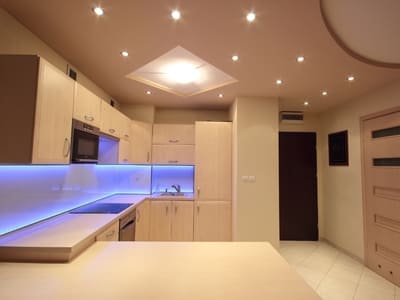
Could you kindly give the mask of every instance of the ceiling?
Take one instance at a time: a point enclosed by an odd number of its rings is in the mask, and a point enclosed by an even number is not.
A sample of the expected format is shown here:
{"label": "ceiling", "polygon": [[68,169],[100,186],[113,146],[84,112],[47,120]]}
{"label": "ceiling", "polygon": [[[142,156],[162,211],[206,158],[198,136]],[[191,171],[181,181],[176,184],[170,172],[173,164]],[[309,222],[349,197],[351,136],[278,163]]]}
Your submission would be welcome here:
{"label": "ceiling", "polygon": [[[160,107],[225,108],[238,96],[280,97],[282,110],[300,110],[319,112],[366,93],[400,78],[400,70],[367,64],[351,56],[336,43],[325,26],[321,13],[319,0],[200,0],[171,1],[165,0],[144,0],[140,1],[124,0],[45,0],[37,1],[15,0],[0,0],[1,6],[79,69],[119,102],[130,103],[153,104]],[[172,49],[179,45],[239,81],[233,84],[188,97],[183,97],[169,93],[130,79],[125,76]],[[100,4],[105,14],[99,18],[92,11],[94,4]],[[179,21],[174,21],[170,15],[172,10],[178,8],[183,16]],[[250,24],[246,22],[246,13],[252,10],[256,13],[256,20]],[[299,64],[295,58],[302,54],[306,60]],[[235,62],[230,58],[234,53],[240,56],[239,60]],[[120,55],[122,50],[130,51],[128,58]],[[347,75],[356,76],[352,83],[346,80]],[[282,79],[284,84],[276,85],[276,79]],[[329,91],[327,96],[320,95],[323,90]],[[303,106],[304,101],[308,101],[310,106]],[[151,89],[151,96],[145,93]],[[224,96],[219,98],[221,92]]]}

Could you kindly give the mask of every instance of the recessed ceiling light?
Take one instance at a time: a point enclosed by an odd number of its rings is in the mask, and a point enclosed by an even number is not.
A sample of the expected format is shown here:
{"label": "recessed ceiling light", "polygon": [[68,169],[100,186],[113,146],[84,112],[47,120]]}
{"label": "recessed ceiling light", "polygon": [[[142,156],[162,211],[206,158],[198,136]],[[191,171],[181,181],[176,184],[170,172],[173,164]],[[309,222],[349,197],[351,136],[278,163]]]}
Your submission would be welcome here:
{"label": "recessed ceiling light", "polygon": [[196,67],[196,66],[186,63],[179,63],[177,64],[173,64],[166,67],[166,73],[169,78],[173,81],[182,84],[187,84],[193,82],[199,77],[199,73]]}
{"label": "recessed ceiling light", "polygon": [[223,98],[223,94],[219,94],[218,96],[219,98]]}
{"label": "recessed ceiling light", "polygon": [[254,12],[249,12],[246,16],[247,21],[250,23],[254,22],[256,18],[256,16]]}
{"label": "recessed ceiling light", "polygon": [[351,75],[347,77],[347,81],[351,81],[350,82],[355,80],[355,77]]}
{"label": "recessed ceiling light", "polygon": [[305,58],[304,56],[299,56],[296,58],[297,62],[302,63],[300,62],[304,62]]}
{"label": "recessed ceiling light", "polygon": [[125,50],[120,52],[121,56],[126,57],[130,56],[129,55],[128,51]]}
{"label": "recessed ceiling light", "polygon": [[304,103],[304,106],[308,106],[309,104],[308,100],[307,102],[306,100]]}
{"label": "recessed ceiling light", "polygon": [[326,91],[322,91],[322,93],[320,93],[324,96],[327,96],[328,94],[328,92]]}
{"label": "recessed ceiling light", "polygon": [[98,16],[102,16],[104,14],[104,10],[100,7],[98,6],[93,8],[93,12]]}
{"label": "recessed ceiling light", "polygon": [[178,20],[181,18],[181,14],[180,11],[176,10],[174,10],[171,12],[171,16],[174,20]]}
{"label": "recessed ceiling light", "polygon": [[239,60],[239,56],[237,55],[233,55],[232,58],[233,61],[238,61]]}
{"label": "recessed ceiling light", "polygon": [[147,90],[149,91],[146,91],[147,96],[148,95],[151,95],[151,91]]}
{"label": "recessed ceiling light", "polygon": [[280,79],[277,79],[276,82],[277,85],[280,85],[284,82]]}

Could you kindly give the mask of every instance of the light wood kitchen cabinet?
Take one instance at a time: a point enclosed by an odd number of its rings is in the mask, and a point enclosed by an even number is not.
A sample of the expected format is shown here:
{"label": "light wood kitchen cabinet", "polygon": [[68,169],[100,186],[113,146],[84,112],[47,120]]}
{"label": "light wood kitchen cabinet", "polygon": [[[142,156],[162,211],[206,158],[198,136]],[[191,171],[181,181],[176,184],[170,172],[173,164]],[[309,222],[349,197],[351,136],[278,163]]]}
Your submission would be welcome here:
{"label": "light wood kitchen cabinet", "polygon": [[102,101],[101,108],[102,108],[101,112],[101,116],[100,131],[106,134],[116,137],[120,137],[122,133],[121,131],[121,127],[120,112],[119,112],[105,101]]}
{"label": "light wood kitchen cabinet", "polygon": [[74,108],[73,113],[73,118],[96,127],[100,127],[101,107],[101,100],[99,97],[77,82],[75,82]]}
{"label": "light wood kitchen cabinet", "polygon": [[121,112],[117,111],[118,115],[118,120],[119,124],[117,127],[120,133],[120,138],[125,140],[127,141],[131,141],[131,120]]}
{"label": "light wood kitchen cabinet", "polygon": [[185,200],[180,201],[175,199],[172,203],[173,216],[171,223],[171,241],[193,241],[193,201]]}
{"label": "light wood kitchen cabinet", "polygon": [[135,240],[140,241],[147,241],[149,240],[150,218],[150,200],[146,200],[137,206],[136,211],[136,223],[135,236]]}
{"label": "light wood kitchen cabinet", "polygon": [[120,139],[118,146],[118,163],[121,164],[128,164],[132,163],[131,158],[131,144],[129,141],[122,139]]}
{"label": "light wood kitchen cabinet", "polygon": [[196,200],[201,201],[219,200],[220,201],[231,201],[232,193],[232,124],[229,122],[196,122],[195,126],[196,130],[195,149],[195,174]]}
{"label": "light wood kitchen cabinet", "polygon": [[108,227],[102,232],[96,236],[96,241],[118,241],[119,239],[119,222],[117,221]]}
{"label": "light wood kitchen cabinet", "polygon": [[74,81],[58,69],[36,55],[0,55],[0,89],[2,96],[0,115],[0,126],[3,130],[2,141],[3,146],[0,152],[0,163],[7,164],[29,164],[33,163],[44,164],[68,164],[70,160],[70,146],[74,90]]}
{"label": "light wood kitchen cabinet", "polygon": [[153,124],[153,144],[172,145],[178,144],[183,145],[194,145],[194,124]]}
{"label": "light wood kitchen cabinet", "polygon": [[131,157],[132,163],[141,164],[146,164],[151,162],[151,157],[152,135],[152,124],[138,121],[131,121]]}
{"label": "light wood kitchen cabinet", "polygon": [[149,239],[152,241],[167,241],[171,240],[171,201],[163,200],[151,200],[150,205],[150,228]]}
{"label": "light wood kitchen cabinet", "polygon": [[166,145],[152,145],[152,164],[169,164],[190,165],[194,165],[194,145],[172,145],[174,146]]}
{"label": "light wood kitchen cabinet", "polygon": [[231,241],[232,237],[231,230],[231,201],[198,201],[195,203],[194,220],[194,241]]}

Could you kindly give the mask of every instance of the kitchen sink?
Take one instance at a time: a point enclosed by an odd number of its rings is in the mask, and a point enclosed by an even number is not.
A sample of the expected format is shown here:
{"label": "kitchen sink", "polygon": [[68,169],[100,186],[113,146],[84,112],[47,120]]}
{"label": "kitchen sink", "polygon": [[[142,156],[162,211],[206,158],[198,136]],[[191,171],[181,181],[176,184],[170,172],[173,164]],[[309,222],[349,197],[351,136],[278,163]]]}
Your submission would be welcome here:
{"label": "kitchen sink", "polygon": [[184,193],[182,192],[164,192],[159,195],[161,196],[184,196]]}

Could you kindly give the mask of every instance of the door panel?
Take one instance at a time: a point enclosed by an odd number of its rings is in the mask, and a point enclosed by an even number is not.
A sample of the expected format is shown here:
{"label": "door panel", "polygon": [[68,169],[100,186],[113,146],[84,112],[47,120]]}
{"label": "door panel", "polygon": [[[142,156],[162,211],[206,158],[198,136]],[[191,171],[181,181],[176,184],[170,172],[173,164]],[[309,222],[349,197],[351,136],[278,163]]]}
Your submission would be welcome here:
{"label": "door panel", "polygon": [[316,133],[291,132],[279,132],[279,172],[280,204],[280,240],[318,240],[318,219],[317,196],[316,157]]}
{"label": "door panel", "polygon": [[364,165],[364,219],[365,217],[366,262],[369,267],[381,275],[394,283],[399,284],[400,270],[400,150],[400,111],[388,114],[363,121],[362,126]]}
{"label": "door panel", "polygon": [[173,201],[173,214],[171,228],[171,241],[193,241],[193,201]]}
{"label": "door panel", "polygon": [[171,201],[159,200],[152,200],[150,204],[150,232],[149,237],[151,241],[169,241],[171,238]]}

